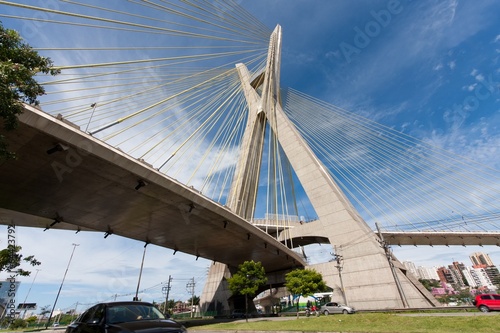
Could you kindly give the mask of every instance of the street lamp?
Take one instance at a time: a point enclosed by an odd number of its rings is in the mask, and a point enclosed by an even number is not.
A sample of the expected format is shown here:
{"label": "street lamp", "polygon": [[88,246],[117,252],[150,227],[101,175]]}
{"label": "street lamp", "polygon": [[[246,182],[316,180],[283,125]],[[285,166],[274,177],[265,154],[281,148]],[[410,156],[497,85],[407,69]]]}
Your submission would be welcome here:
{"label": "street lamp", "polygon": [[68,264],[59,289],[53,306],[51,310],[51,312],[47,321],[46,328],[47,329],[50,323],[51,317],[52,319],[53,312],[55,308],[63,285],[65,280],[66,275],[68,271],[73,255],[77,246],[79,246],[79,244],[77,244],[73,243],[74,248],[73,248]]}
{"label": "street lamp", "polygon": [[38,274],[38,272],[42,269],[36,269],[36,273],[33,279],[32,284],[31,284],[27,294],[23,303],[25,308],[25,311],[22,318],[23,320],[25,316],[27,311],[26,305],[26,301],[29,295],[33,285],[35,281]]}
{"label": "street lamp", "polygon": [[141,279],[143,268],[144,261],[146,252],[146,248],[149,243],[150,242],[146,242],[144,246],[144,249],[141,264],[138,281],[136,291],[135,296],[133,299],[133,301],[138,301],[138,294],[140,286]]}

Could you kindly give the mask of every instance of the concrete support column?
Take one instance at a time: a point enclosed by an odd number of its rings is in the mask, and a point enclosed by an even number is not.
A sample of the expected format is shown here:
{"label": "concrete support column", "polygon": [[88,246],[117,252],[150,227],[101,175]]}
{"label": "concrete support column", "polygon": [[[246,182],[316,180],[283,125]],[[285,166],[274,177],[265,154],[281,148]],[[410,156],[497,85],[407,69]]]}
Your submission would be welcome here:
{"label": "concrete support column", "polygon": [[230,308],[228,300],[231,295],[228,285],[227,280],[231,275],[227,266],[227,265],[217,262],[210,266],[210,267],[207,279],[200,300],[200,306],[203,314],[212,315],[217,314],[219,315],[230,314]]}

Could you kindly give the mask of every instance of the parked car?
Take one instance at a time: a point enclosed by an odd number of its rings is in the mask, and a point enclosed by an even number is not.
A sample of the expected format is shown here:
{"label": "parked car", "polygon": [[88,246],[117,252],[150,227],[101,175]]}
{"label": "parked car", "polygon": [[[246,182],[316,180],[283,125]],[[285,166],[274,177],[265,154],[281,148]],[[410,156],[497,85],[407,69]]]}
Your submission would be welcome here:
{"label": "parked car", "polygon": [[109,333],[128,332],[126,333],[139,332],[158,333],[167,331],[170,333],[187,333],[186,327],[172,320],[166,318],[152,303],[133,301],[119,302],[100,303],[88,309],[66,328],[66,333]]}
{"label": "parked car", "polygon": [[323,305],[320,308],[320,313],[323,313],[324,315],[335,314],[335,313],[340,314],[351,314],[355,313],[355,309],[346,305],[334,302],[330,302]]}
{"label": "parked car", "polygon": [[234,310],[233,310],[230,316],[232,318],[246,318],[245,310],[242,310],[236,309]]}
{"label": "parked car", "polygon": [[500,294],[478,294],[480,295],[476,295],[476,297],[473,301],[474,306],[476,306],[480,311],[484,312],[488,312],[494,310],[500,310]]}

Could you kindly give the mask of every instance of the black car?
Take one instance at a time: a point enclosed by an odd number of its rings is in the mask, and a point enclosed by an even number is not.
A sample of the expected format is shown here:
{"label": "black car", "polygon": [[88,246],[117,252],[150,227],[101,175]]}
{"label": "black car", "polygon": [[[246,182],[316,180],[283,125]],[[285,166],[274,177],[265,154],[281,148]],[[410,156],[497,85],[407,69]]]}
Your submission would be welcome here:
{"label": "black car", "polygon": [[185,327],[171,319],[167,319],[152,303],[133,301],[127,301],[125,302],[119,302],[99,303],[85,311],[83,314],[66,328],[66,333],[112,333],[125,332],[130,333],[134,332],[163,333],[186,333],[187,331]]}

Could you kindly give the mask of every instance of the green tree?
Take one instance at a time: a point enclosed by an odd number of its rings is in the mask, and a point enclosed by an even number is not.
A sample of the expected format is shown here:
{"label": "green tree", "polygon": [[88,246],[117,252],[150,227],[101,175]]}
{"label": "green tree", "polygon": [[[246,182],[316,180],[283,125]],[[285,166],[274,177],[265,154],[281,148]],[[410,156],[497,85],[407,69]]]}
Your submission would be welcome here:
{"label": "green tree", "polygon": [[25,319],[28,324],[28,325],[32,325],[35,324],[36,320],[37,322],[37,317],[35,316],[30,316],[29,318]]}
{"label": "green tree", "polygon": [[245,295],[245,316],[248,322],[248,296],[251,300],[255,297],[260,286],[264,285],[267,281],[265,270],[260,262],[246,261],[244,263],[238,266],[238,270],[232,277],[228,279],[229,288],[233,294]]}
{"label": "green tree", "polygon": [[39,313],[42,317],[42,319],[44,319],[48,313],[49,315],[51,311],[51,306],[49,305],[47,305],[40,308],[40,313]]}
{"label": "green tree", "polygon": [[41,264],[39,261],[37,261],[33,255],[29,256],[23,258],[23,256],[20,252],[22,248],[19,246],[9,245],[7,248],[0,251],[0,272],[5,271],[15,273],[22,276],[29,276],[31,272],[18,267],[24,262],[28,263],[32,266],[37,266]]}
{"label": "green tree", "polygon": [[440,281],[433,279],[419,279],[419,282],[429,291],[433,290],[431,289],[433,288],[437,288],[441,287]]}
{"label": "green tree", "polygon": [[20,318],[17,318],[10,323],[9,328],[10,329],[14,329],[14,330],[26,328],[28,325],[28,323],[24,320]]}
{"label": "green tree", "polygon": [[169,301],[168,299],[166,310],[165,307],[165,301],[159,304],[158,305],[157,307],[165,314],[167,313],[172,314],[172,310],[175,306],[176,302],[174,299],[170,299]]}
{"label": "green tree", "polygon": [[456,296],[458,303],[464,304],[467,305],[471,304],[472,302],[473,297],[469,290],[467,288],[461,289],[457,295]]}
{"label": "green tree", "polygon": [[[16,31],[4,28],[0,21],[0,116],[3,121],[3,129],[9,131],[17,128],[18,124],[17,116],[23,112],[23,103],[39,105],[37,98],[45,93],[44,88],[33,78],[39,73],[43,73],[53,75],[60,73],[60,70],[54,68],[51,60],[41,56],[27,44],[22,39]],[[0,160],[4,159],[15,158],[15,153],[8,151],[8,144],[4,136],[0,133]]]}
{"label": "green tree", "polygon": [[191,304],[191,300],[193,305],[199,305],[200,299],[200,297],[195,295],[191,298],[193,299],[189,298],[187,301],[188,304]]}
{"label": "green tree", "polygon": [[[296,269],[286,274],[285,279],[285,286],[289,292],[294,295],[306,297],[311,295],[317,292],[323,292],[327,290],[327,286],[323,279],[322,275],[315,270],[305,269]],[[299,302],[297,302],[297,318],[299,314]]]}

